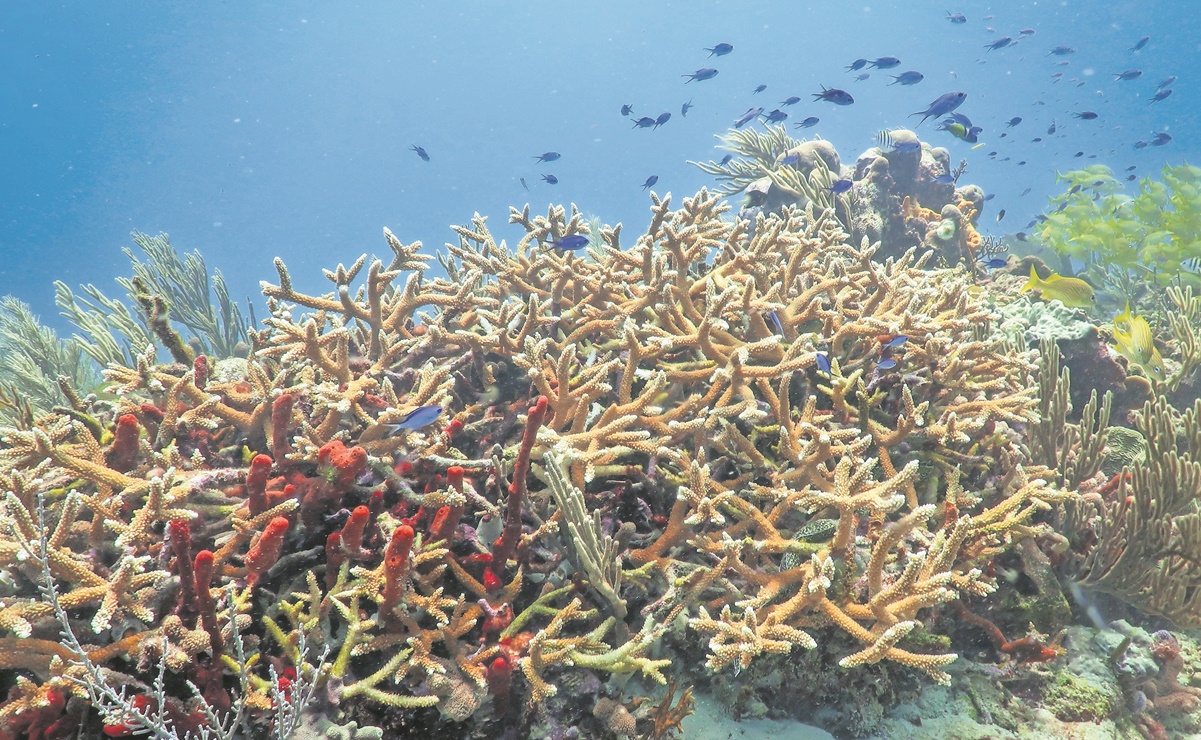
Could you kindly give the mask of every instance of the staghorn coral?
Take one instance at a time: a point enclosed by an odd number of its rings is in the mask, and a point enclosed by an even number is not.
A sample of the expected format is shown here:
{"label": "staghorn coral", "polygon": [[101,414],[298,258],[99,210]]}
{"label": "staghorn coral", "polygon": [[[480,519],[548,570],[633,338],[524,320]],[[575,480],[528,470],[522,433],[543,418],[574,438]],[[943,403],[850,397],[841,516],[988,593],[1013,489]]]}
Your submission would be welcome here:
{"label": "staghorn coral", "polygon": [[[850,244],[833,212],[792,209],[756,221],[726,220],[726,202],[704,190],[675,209],[654,195],[650,228],[623,249],[621,226],[593,229],[578,211],[511,212],[524,234],[511,249],[477,216],[440,258],[448,277],[426,279],[424,255],[385,232],[394,257],[327,270],[335,290],[319,297],[298,293],[280,259],[277,284],[263,284],[269,310],[238,379],[211,377],[200,364],[157,364],[151,349],[105,371],[122,435],[103,444],[69,415],[50,415],[29,431],[5,430],[0,460],[7,496],[0,563],[30,583],[38,577],[18,555],[22,543],[46,537],[48,567],[70,626],[105,644],[118,624],[134,624],[139,645],[170,643],[132,667],[105,656],[109,673],[140,681],[160,654],[167,670],[193,681],[215,705],[244,701],[250,723],[265,727],[272,677],[311,664],[298,642],[332,646],[330,669],[315,676],[329,701],[350,708],[368,703],[416,713],[431,707],[457,722],[487,711],[506,717],[515,692],[543,701],[578,672],[633,673],[663,685],[672,659],[652,655],[656,645],[706,645],[711,670],[750,665],[762,655],[822,644],[840,630],[859,646],[840,659],[847,670],[886,659],[945,682],[954,652],[924,650],[922,618],[949,600],[995,588],[983,569],[994,555],[1039,531],[1036,516],[1072,494],[1050,488],[1039,468],[1026,469],[1019,431],[1035,419],[1029,357],[989,331],[991,313],[971,292],[966,270],[930,270],[914,249],[881,264],[872,246]],[[5,629],[43,640],[45,610],[28,592],[6,601]],[[226,686],[233,642],[221,621],[235,621],[252,647],[245,687]],[[588,232],[594,245],[582,255],[551,249],[554,239]],[[438,421],[422,428],[391,427],[416,410],[437,408]],[[31,514],[38,495],[48,496],[52,532]],[[182,661],[207,640],[210,660]],[[908,338],[902,351],[882,347],[899,334]],[[818,370],[819,351],[831,360],[832,373]],[[86,723],[82,706],[62,709]]]}

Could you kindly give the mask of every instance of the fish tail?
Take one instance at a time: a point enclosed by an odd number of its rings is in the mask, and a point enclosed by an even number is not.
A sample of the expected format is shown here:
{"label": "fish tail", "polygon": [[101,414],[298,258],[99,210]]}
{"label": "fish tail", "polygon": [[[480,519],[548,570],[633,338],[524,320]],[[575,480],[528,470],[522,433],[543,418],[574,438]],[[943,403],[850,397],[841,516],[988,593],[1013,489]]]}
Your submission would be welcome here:
{"label": "fish tail", "polygon": [[1033,264],[1030,265],[1030,276],[1026,284],[1022,287],[1021,292],[1027,292],[1036,289],[1040,289],[1044,283],[1038,276]]}

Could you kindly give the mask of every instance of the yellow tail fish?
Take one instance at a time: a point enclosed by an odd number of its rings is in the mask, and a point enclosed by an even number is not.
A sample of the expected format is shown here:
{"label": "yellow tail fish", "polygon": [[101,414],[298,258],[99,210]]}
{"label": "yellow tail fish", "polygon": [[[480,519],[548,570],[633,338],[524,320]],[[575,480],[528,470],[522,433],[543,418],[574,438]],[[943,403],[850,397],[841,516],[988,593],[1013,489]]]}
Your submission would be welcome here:
{"label": "yellow tail fish", "polygon": [[1093,288],[1086,282],[1078,278],[1066,278],[1052,272],[1050,276],[1044,280],[1039,278],[1032,263],[1028,282],[1020,289],[1024,292],[1035,290],[1040,291],[1041,298],[1045,300],[1060,300],[1065,306],[1087,308],[1093,306],[1096,300]]}
{"label": "yellow tail fish", "polygon": [[1113,348],[1133,363],[1139,365],[1150,379],[1160,383],[1167,379],[1162,357],[1155,346],[1152,332],[1147,321],[1141,316],[1132,315],[1128,302],[1124,311],[1114,318],[1114,339],[1116,343]]}

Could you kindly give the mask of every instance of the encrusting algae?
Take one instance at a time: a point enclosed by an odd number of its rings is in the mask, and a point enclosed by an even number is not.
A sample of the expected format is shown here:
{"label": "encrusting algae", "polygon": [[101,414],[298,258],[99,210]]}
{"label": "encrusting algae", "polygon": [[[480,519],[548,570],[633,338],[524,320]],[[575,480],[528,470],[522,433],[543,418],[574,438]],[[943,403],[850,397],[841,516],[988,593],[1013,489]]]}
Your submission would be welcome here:
{"label": "encrusting algae", "polygon": [[[285,737],[313,714],[409,728],[468,727],[463,733],[577,724],[595,735],[673,734],[692,707],[690,689],[672,706],[676,686],[739,673],[772,656],[832,651],[842,671],[886,663],[944,685],[959,654],[936,629],[945,604],[957,600],[976,611],[999,587],[997,560],[1059,546],[1064,507],[1080,505],[1058,462],[1080,471],[1100,448],[1086,432],[1046,430],[1043,456],[1032,455],[1030,435],[1043,420],[1036,356],[1020,340],[991,329],[995,317],[969,268],[934,266],[934,252],[914,247],[878,262],[876,244],[850,242],[836,209],[785,207],[735,220],[723,198],[703,190],[677,207],[653,194],[651,226],[628,245],[620,225],[593,231],[576,209],[510,213],[524,234],[511,249],[477,215],[439,258],[447,277],[426,278],[429,257],[384,231],[393,256],[327,270],[335,290],[320,296],[297,292],[281,259],[276,283],[263,283],[269,313],[243,357],[198,355],[171,329],[169,304],[144,280],[138,289],[173,362],[161,363],[154,346],[104,371],[107,396],[70,394],[69,408],[39,409],[31,424],[5,428],[0,458],[3,510],[0,664],[12,688],[0,711],[0,737],[134,734]],[[998,649],[1020,666],[1056,659],[1056,646],[1002,636]],[[1123,596],[1120,568],[1093,556],[1084,578]],[[589,237],[580,254],[551,246],[572,234]],[[1108,498],[1092,493],[1090,515],[1103,518]],[[686,664],[703,653],[705,672]]]}

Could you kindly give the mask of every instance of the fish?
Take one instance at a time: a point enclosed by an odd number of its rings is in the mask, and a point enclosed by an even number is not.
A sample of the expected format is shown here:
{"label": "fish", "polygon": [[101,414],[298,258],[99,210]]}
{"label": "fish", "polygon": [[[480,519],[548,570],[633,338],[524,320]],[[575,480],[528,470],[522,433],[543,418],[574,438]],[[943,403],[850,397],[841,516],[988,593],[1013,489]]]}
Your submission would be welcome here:
{"label": "fish", "polygon": [[714,68],[701,68],[692,73],[681,75],[681,76],[689,78],[686,82],[686,85],[692,81],[702,81],[712,79],[718,74],[718,70]]}
{"label": "fish", "polygon": [[853,186],[853,181],[844,178],[835,181],[830,188],[830,192],[837,194],[849,191]]}
{"label": "fish", "polygon": [[399,422],[383,424],[386,431],[386,436],[391,436],[401,430],[417,430],[433,424],[442,415],[443,407],[439,405],[429,405],[420,407],[409,412]]}
{"label": "fish", "polygon": [[1141,149],[1149,146],[1149,142],[1144,141],[1142,140],[1138,140],[1133,144],[1133,148],[1137,149]]}
{"label": "fish", "polygon": [[881,343],[881,348],[885,350],[895,349],[904,345],[909,339],[908,335],[894,335],[890,338],[886,338],[886,335],[881,335],[880,339],[885,339]]}
{"label": "fish", "polygon": [[1085,152],[1081,151],[1077,151],[1073,156],[1074,158],[1078,158],[1083,156]]}
{"label": "fish", "polygon": [[730,53],[734,50],[734,46],[731,44],[722,42],[715,45],[714,47],[707,48],[703,49],[710,52],[709,57],[726,55]]}
{"label": "fish", "polygon": [[1021,29],[1019,32],[1019,36],[1024,37],[1035,35],[1036,30],[1031,28]]}
{"label": "fish", "polygon": [[854,103],[854,99],[850,94],[843,90],[835,88],[827,88],[822,85],[822,91],[813,95],[814,100],[821,100],[833,103],[840,106],[846,106]]}
{"label": "fish", "polygon": [[653,128],[657,129],[659,127],[665,124],[671,117],[671,112],[662,112],[656,119]]}
{"label": "fish", "polygon": [[998,258],[993,258],[986,261],[980,261],[981,264],[988,269],[997,269],[1006,266],[1007,262],[1007,259],[996,257]]}
{"label": "fish", "polygon": [[1156,89],[1160,90],[1169,86],[1175,82],[1179,78],[1173,75],[1165,78],[1159,83],[1157,84]]}
{"label": "fish", "polygon": [[771,123],[777,123],[782,122],[788,118],[788,114],[778,109],[774,109],[764,117],[764,123],[770,124]]}
{"label": "fish", "polygon": [[832,366],[828,357],[825,353],[819,352],[815,354],[815,360],[817,368],[822,372],[828,375],[832,374]]}
{"label": "fish", "polygon": [[1137,169],[1137,165],[1131,165],[1126,168],[1126,171],[1129,172],[1133,171]]}
{"label": "fish", "polygon": [[965,100],[968,95],[964,92],[949,92],[940,96],[931,103],[926,110],[913,113],[911,116],[922,115],[922,118],[918,125],[920,126],[927,118],[934,117],[938,117],[951,112],[960,106]]}
{"label": "fish", "polygon": [[800,102],[801,98],[798,96],[790,96],[779,104],[783,106],[788,106],[793,105]]}
{"label": "fish", "polygon": [[694,107],[691,98],[689,101],[681,105],[680,113],[682,117],[686,117],[689,110]]}
{"label": "fish", "polygon": [[1143,36],[1138,40],[1134,46],[1130,48],[1129,52],[1135,52],[1139,51],[1145,47],[1150,40],[1150,36]]}
{"label": "fish", "polygon": [[1124,311],[1113,319],[1114,326],[1113,335],[1116,344],[1111,346],[1131,362],[1140,366],[1150,379],[1160,382],[1166,381],[1166,373],[1162,357],[1155,345],[1152,331],[1144,316],[1132,315],[1128,301]]}
{"label": "fish", "polygon": [[1013,39],[1007,36],[1003,36],[985,45],[986,51],[989,51],[1004,48],[1014,43]]}
{"label": "fish", "polygon": [[793,125],[797,128],[810,128],[820,122],[819,118],[815,116],[811,116]]}
{"label": "fish", "polygon": [[1072,113],[1073,117],[1083,120],[1093,120],[1098,118],[1098,113],[1091,111],[1081,111],[1083,112]]}
{"label": "fish", "polygon": [[557,177],[552,174],[546,174],[542,175],[541,179],[548,184],[554,185],[559,182]]}
{"label": "fish", "polygon": [[414,152],[424,161],[428,162],[430,161],[430,157],[424,148],[417,145],[413,145],[409,148]]}
{"label": "fish", "polygon": [[1046,131],[1047,135],[1054,135],[1057,129],[1057,126],[1054,119],[1051,124]]}
{"label": "fish", "polygon": [[1024,120],[1020,117],[1012,117],[1007,123],[1007,127],[1013,127],[1018,125]]}
{"label": "fish", "polygon": [[963,24],[967,23],[967,18],[963,13],[947,11],[947,20],[953,24]]}
{"label": "fish", "polygon": [[733,159],[734,155],[732,154],[726,154],[719,163],[719,165],[723,166],[729,163]]}
{"label": "fish", "polygon": [[897,366],[897,360],[887,357],[879,361],[876,366],[882,370],[891,370]]}
{"label": "fish", "polygon": [[644,191],[655,185],[658,180],[658,175],[652,175],[646,179],[646,180],[641,186]]}
{"label": "fish", "polygon": [[1174,91],[1170,88],[1166,88],[1159,91],[1149,99],[1150,103],[1160,102],[1170,96]]}
{"label": "fish", "polygon": [[540,163],[545,162],[552,162],[560,159],[561,155],[559,152],[549,151],[533,157]]}
{"label": "fish", "polygon": [[767,314],[776,332],[782,335],[784,332],[784,328],[776,311],[771,309]]}
{"label": "fish", "polygon": [[621,115],[624,117],[629,116],[632,111],[632,104],[623,104],[621,107]]}
{"label": "fish", "polygon": [[894,81],[888,85],[900,84],[907,86],[916,84],[920,82],[924,79],[924,75],[920,72],[911,70],[898,75],[891,76]]}
{"label": "fish", "polygon": [[975,143],[979,140],[977,136],[978,130],[976,127],[971,128],[966,128],[963,124],[955,122],[949,123],[944,122],[939,125],[940,130],[947,131],[957,138],[970,143]]}
{"label": "fish", "polygon": [[525,190],[529,192],[529,188],[524,177],[520,177],[519,179],[520,183]]}
{"label": "fish", "polygon": [[1077,51],[1075,48],[1063,45],[1055,47],[1048,52],[1048,55],[1064,56],[1073,54]]}
{"label": "fish", "polygon": [[870,73],[860,73],[855,79],[856,82],[860,81],[864,81],[870,78]]}
{"label": "fish", "polygon": [[1019,231],[1014,234],[1015,238],[1019,241],[1026,242],[1028,241],[1028,236],[1024,231]]}
{"label": "fish", "polygon": [[996,221],[999,223],[1002,219],[1003,220],[1006,214],[1006,209],[1000,209],[996,217]]}
{"label": "fish", "polygon": [[778,164],[788,166],[796,165],[800,160],[800,156],[798,152],[793,152],[784,156]]}
{"label": "fish", "polygon": [[901,60],[895,57],[888,56],[884,56],[868,62],[868,67],[882,70],[894,68],[901,64]]}
{"label": "fish", "polygon": [[933,182],[940,184],[953,184],[955,181],[955,177],[948,173],[943,173],[933,178]]}
{"label": "fish", "polygon": [[863,68],[869,61],[865,59],[861,58],[855,60],[852,64],[845,67],[846,71],[856,71]]}
{"label": "fish", "polygon": [[1142,71],[1137,69],[1130,69],[1114,74],[1115,80],[1127,81],[1136,79],[1142,75]]}
{"label": "fish", "polygon": [[744,114],[734,121],[733,126],[735,129],[739,129],[763,113],[763,107],[752,107],[745,112]]}
{"label": "fish", "polygon": [[655,119],[647,116],[643,116],[634,121],[634,128],[647,128],[655,125]]}
{"label": "fish", "polygon": [[1054,272],[1045,280],[1039,278],[1033,264],[1031,264],[1029,281],[1022,287],[1021,292],[1027,292],[1033,290],[1039,290],[1042,300],[1058,300],[1066,306],[1086,308],[1093,306],[1096,300],[1094,289],[1086,281],[1072,277],[1063,277]]}
{"label": "fish", "polygon": [[564,250],[574,250],[582,248],[586,246],[590,243],[590,238],[586,235],[578,233],[564,236],[553,242],[551,246],[557,249]]}
{"label": "fish", "polygon": [[1172,141],[1172,136],[1164,132],[1161,132],[1156,134],[1155,138],[1149,144],[1153,146],[1162,146]]}
{"label": "fish", "polygon": [[1181,269],[1192,274],[1201,274],[1201,256],[1194,256],[1183,260],[1180,265]]}
{"label": "fish", "polygon": [[766,90],[768,86],[765,84],[760,84],[753,90],[753,94],[757,94]]}

